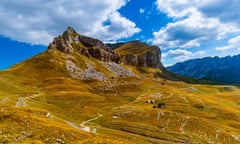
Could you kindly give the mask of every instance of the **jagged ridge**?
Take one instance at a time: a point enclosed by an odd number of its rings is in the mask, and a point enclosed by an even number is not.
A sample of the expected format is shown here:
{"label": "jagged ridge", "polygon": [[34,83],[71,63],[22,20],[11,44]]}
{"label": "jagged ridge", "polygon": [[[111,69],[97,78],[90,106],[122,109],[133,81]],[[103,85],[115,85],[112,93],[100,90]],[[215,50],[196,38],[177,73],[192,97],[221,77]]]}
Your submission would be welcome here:
{"label": "jagged ridge", "polygon": [[[65,53],[72,54],[76,52],[82,54],[83,54],[88,57],[92,57],[100,60],[103,61],[119,63],[143,67],[150,67],[163,69],[163,66],[160,60],[161,58],[161,54],[160,49],[156,46],[149,46],[146,44],[139,41],[134,41],[132,42],[113,45],[106,44],[106,45],[101,41],[97,39],[88,37],[83,35],[79,35],[73,28],[69,27],[68,27],[66,31],[60,36],[54,38],[53,42],[49,44],[49,49],[53,49],[55,48]],[[112,49],[108,46],[112,46],[116,49]]]}

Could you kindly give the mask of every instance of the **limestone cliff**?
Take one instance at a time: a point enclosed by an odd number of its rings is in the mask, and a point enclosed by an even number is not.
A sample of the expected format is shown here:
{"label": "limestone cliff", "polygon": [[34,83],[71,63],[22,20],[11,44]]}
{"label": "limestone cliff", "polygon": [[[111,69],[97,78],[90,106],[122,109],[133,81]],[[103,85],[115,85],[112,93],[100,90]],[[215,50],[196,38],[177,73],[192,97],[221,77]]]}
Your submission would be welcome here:
{"label": "limestone cliff", "polygon": [[69,27],[67,29],[62,35],[55,38],[51,44],[50,42],[49,49],[55,48],[65,53],[73,54],[73,53],[77,52],[85,55],[89,57],[92,57],[98,59],[102,61],[109,61],[113,62],[120,63],[120,57],[116,52],[112,50],[99,40],[78,34],[73,28]]}
{"label": "limestone cliff", "polygon": [[163,66],[160,59],[161,59],[161,53],[159,47],[155,46],[150,46],[146,44],[139,41],[134,41],[126,43],[117,44],[113,44],[109,45],[105,44],[101,41],[97,39],[81,35],[76,32],[73,28],[69,27],[68,27],[66,31],[60,36],[54,38],[53,42],[49,44],[49,49],[51,49],[55,48],[65,53],[67,53],[72,54],[77,52],[78,53],[86,55],[88,57],[92,57],[98,59],[102,61],[120,63],[142,67],[150,67],[163,69]]}
{"label": "limestone cliff", "polygon": [[161,53],[159,47],[155,46],[150,46],[145,43],[138,41],[133,41],[126,43],[117,45],[117,47],[115,47],[115,51],[119,53],[121,57],[121,61],[126,64],[133,65],[140,67],[150,67],[163,69],[163,66],[161,62]]}

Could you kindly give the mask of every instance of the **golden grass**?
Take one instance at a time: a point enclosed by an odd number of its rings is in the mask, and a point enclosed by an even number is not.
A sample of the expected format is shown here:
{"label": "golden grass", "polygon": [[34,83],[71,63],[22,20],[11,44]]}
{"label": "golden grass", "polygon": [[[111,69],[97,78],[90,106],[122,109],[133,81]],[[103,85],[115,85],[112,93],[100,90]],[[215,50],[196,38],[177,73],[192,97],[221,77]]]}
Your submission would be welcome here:
{"label": "golden grass", "polygon": [[134,42],[131,42],[124,44],[114,50],[121,54],[134,54],[138,56],[139,56],[148,52],[149,51],[155,50],[158,47],[154,46],[149,46],[141,42],[136,41],[132,41]]}
{"label": "golden grass", "polygon": [[[202,84],[189,84],[184,82],[165,79],[165,76],[171,77],[172,75],[158,69],[150,68],[137,68],[132,66],[122,65],[136,74],[136,77],[121,77],[110,71],[99,61],[95,59],[90,59],[84,56],[78,55],[69,56],[56,50],[52,51],[50,50],[13,67],[6,71],[0,72],[0,129],[5,132],[0,135],[0,143],[8,143],[15,142],[14,139],[21,136],[22,131],[32,132],[33,134],[19,140],[22,143],[30,143],[31,141],[35,143],[54,143],[58,137],[64,135],[66,143],[177,143],[239,143],[238,138],[240,135],[240,101],[239,97],[240,89],[234,86],[212,85]],[[104,81],[94,80],[89,80],[83,81],[75,79],[69,77],[65,67],[65,60],[74,61],[78,67],[84,69],[88,63],[94,66],[96,70],[110,77],[115,77]],[[65,119],[79,125],[84,121],[98,116],[103,113],[102,117],[87,124],[97,128],[97,135],[90,134],[76,129],[66,124]],[[15,106],[21,96],[26,104],[22,107]],[[54,116],[54,120],[45,116],[49,111]],[[146,103],[147,100],[155,100],[155,103]],[[164,104],[163,108],[157,108],[158,104]],[[132,50],[141,54],[143,50]],[[35,98],[31,96],[38,94]],[[182,79],[178,75],[177,79]],[[25,127],[27,123],[30,127]]]}

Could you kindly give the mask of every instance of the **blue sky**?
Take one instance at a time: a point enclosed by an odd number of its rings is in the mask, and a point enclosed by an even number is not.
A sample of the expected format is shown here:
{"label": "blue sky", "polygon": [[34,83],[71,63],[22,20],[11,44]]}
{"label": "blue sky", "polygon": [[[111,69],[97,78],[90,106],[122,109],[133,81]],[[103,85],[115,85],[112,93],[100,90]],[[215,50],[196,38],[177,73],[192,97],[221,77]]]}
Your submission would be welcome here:
{"label": "blue sky", "polygon": [[190,59],[211,56],[222,56],[239,54],[240,46],[240,15],[239,10],[240,0],[234,0],[163,0],[92,0],[83,1],[73,0],[55,0],[51,1],[39,0],[13,0],[9,1],[0,1],[0,17],[1,21],[0,26],[0,69],[5,69],[45,50],[54,37],[61,34],[69,25],[82,34],[97,38],[105,42],[120,42],[133,40],[137,39],[152,45],[158,45],[162,52],[162,60],[165,66]]}

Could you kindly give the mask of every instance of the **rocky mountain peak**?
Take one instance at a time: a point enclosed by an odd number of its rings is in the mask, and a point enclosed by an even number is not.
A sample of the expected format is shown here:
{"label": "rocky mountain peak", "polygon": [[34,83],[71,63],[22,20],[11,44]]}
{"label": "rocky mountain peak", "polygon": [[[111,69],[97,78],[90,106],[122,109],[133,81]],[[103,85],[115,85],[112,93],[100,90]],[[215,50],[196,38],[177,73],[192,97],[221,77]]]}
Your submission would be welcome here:
{"label": "rocky mountain peak", "polygon": [[67,29],[62,35],[55,38],[54,38],[53,42],[49,44],[49,49],[57,49],[65,53],[71,54],[76,53],[82,54],[86,56],[91,58],[92,57],[98,59],[102,61],[109,61],[119,63],[120,61],[120,56],[115,52],[98,39],[93,38],[78,34],[73,28],[69,27]]}
{"label": "rocky mountain peak", "polygon": [[64,33],[60,36],[54,38],[53,42],[49,44],[49,49],[57,49],[65,53],[70,54],[79,53],[91,58],[95,58],[104,61],[119,63],[143,67],[151,67],[163,69],[163,68],[160,58],[161,60],[161,53],[159,48],[155,46],[150,46],[145,43],[143,43],[139,41],[134,41],[126,43],[116,44],[108,45],[110,44],[105,44],[101,41],[97,39],[82,35],[78,34],[73,28],[69,27],[68,27]]}
{"label": "rocky mountain peak", "polygon": [[78,43],[80,42],[86,47],[95,47],[104,49],[108,49],[107,46],[104,45],[104,43],[97,39],[82,35],[78,34],[73,28],[69,27],[68,27],[66,31],[62,34],[62,37],[72,42]]}
{"label": "rocky mountain peak", "polygon": [[72,42],[74,39],[75,38],[77,42],[78,38],[77,40],[78,33],[71,27],[69,27],[63,32],[62,37],[67,40]]}

